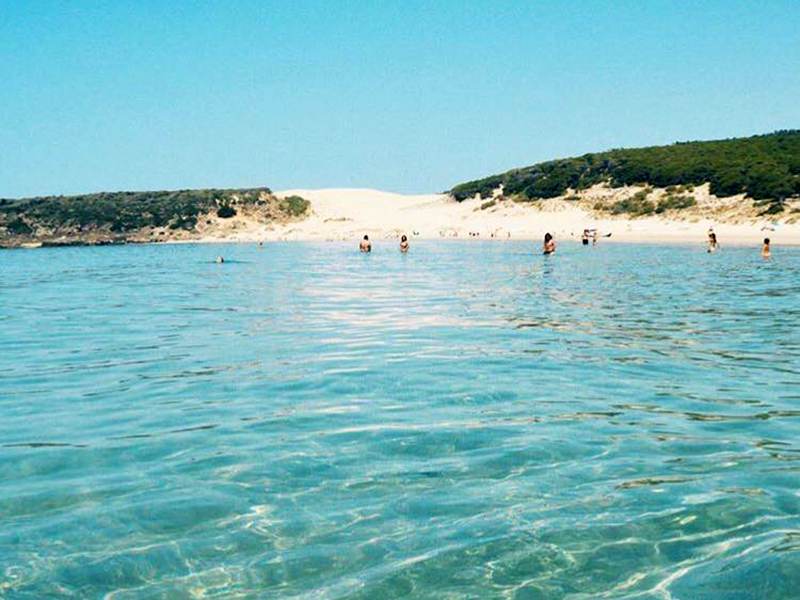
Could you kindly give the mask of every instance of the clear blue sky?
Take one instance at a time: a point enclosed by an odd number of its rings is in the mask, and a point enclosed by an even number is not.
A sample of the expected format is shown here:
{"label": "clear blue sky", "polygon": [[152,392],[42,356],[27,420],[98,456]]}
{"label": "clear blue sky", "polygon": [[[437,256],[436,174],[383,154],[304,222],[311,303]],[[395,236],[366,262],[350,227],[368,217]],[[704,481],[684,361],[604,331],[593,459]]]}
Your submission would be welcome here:
{"label": "clear blue sky", "polygon": [[800,5],[799,1],[673,0],[589,1],[350,1],[70,1],[0,0],[0,197],[110,190],[168,189],[194,187],[372,187],[404,192],[440,191],[465,180],[548,159],[604,149],[747,135],[800,126]]}

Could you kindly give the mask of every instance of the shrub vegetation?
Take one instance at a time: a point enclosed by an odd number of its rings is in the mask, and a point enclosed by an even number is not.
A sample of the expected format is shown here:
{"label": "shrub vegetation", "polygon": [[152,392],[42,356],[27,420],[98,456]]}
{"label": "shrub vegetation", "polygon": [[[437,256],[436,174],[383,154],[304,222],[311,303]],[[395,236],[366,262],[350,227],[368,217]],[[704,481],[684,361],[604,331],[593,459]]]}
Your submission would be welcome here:
{"label": "shrub vegetation", "polygon": [[310,202],[300,196],[292,195],[284,198],[282,202],[286,208],[287,212],[293,216],[299,216],[305,213],[310,206]]}
{"label": "shrub vegetation", "polygon": [[[715,141],[682,142],[666,146],[614,150],[545,162],[458,185],[450,191],[459,202],[478,193],[483,199],[491,196],[493,191],[502,184],[504,194],[525,201],[564,195],[569,189],[580,190],[605,182],[614,187],[643,184],[667,188],[673,195],[692,191],[695,186],[710,183],[710,193],[720,196],[743,194],[755,200],[767,200],[771,206],[768,210],[780,210],[786,198],[800,196],[800,130],[786,130],[764,135]],[[639,203],[645,210],[648,202],[644,200]]]}
{"label": "shrub vegetation", "polygon": [[267,187],[246,189],[210,189],[167,191],[98,193],[67,197],[63,196],[50,196],[16,200],[0,199],[0,233],[3,229],[11,235],[31,235],[41,228],[56,234],[104,230],[120,236],[143,229],[167,227],[172,230],[193,230],[200,215],[214,213],[221,218],[229,218],[237,214],[237,206],[272,204],[277,215],[297,216],[305,214],[310,202],[296,196],[282,200],[275,198]]}

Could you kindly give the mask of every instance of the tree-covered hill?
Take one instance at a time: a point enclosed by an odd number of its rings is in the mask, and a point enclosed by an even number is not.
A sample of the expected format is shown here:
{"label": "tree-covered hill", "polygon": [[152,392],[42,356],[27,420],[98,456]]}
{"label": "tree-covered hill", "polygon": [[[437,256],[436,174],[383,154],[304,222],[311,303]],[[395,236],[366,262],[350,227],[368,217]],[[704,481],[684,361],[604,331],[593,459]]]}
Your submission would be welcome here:
{"label": "tree-covered hill", "polygon": [[181,234],[185,236],[194,232],[200,220],[205,223],[232,218],[239,214],[254,214],[262,221],[287,220],[305,215],[310,205],[308,201],[296,196],[279,199],[267,188],[246,189],[207,189],[170,191],[98,193],[72,196],[50,196],[13,200],[0,198],[0,245],[12,246],[27,242],[62,243],[103,243],[133,241],[150,241],[157,230],[162,235],[151,241],[162,241]]}
{"label": "tree-covered hill", "polygon": [[645,183],[657,187],[709,183],[711,193],[717,196],[744,194],[755,200],[769,200],[779,205],[788,197],[800,196],[800,130],[786,130],[764,135],[715,141],[682,142],[666,146],[620,149],[545,162],[458,185],[450,193],[459,201],[478,195],[488,198],[498,186],[504,185],[504,195],[524,201],[561,196],[569,189],[582,190],[604,181],[615,187]]}

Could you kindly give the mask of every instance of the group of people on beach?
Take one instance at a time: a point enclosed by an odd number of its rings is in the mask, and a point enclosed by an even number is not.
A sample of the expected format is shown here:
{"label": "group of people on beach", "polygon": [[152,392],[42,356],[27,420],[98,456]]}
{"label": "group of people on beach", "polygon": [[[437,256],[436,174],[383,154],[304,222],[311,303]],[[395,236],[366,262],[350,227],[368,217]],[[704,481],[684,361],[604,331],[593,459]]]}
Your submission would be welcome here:
{"label": "group of people on beach", "polygon": [[[544,237],[543,244],[543,254],[548,255],[555,253],[556,249],[556,242],[554,237],[551,233],[547,232]],[[584,229],[582,234],[581,239],[583,245],[588,245],[591,238],[593,245],[597,244],[598,238],[598,234],[597,229]],[[708,245],[707,252],[712,253],[720,249],[716,234],[711,228],[708,234]],[[363,239],[359,242],[359,250],[362,252],[371,252],[372,246],[368,235],[364,235]],[[767,259],[770,255],[770,238],[764,238],[761,250],[761,255]],[[401,253],[405,253],[409,251],[410,246],[406,235],[401,235],[399,248]]]}
{"label": "group of people on beach", "polygon": [[597,229],[584,229],[582,234],[581,239],[583,245],[589,245],[590,237],[593,245],[597,244],[598,238],[598,233]]}
{"label": "group of people on beach", "polygon": [[[543,249],[543,254],[551,254],[555,252],[556,246],[555,238],[549,232],[545,234]],[[360,252],[370,253],[372,249],[372,245],[368,235],[365,234],[359,244],[359,248]],[[401,253],[406,253],[411,248],[406,235],[401,235],[399,247]],[[594,238],[594,243],[597,243],[597,234],[595,229]],[[584,236],[587,236],[589,230],[584,230]],[[588,244],[588,237],[587,237],[583,244]]]}
{"label": "group of people on beach", "polygon": [[[547,232],[544,237],[542,249],[544,255],[554,254],[556,250],[556,243],[555,238],[551,233]],[[581,239],[583,245],[588,245],[590,240],[593,245],[597,244],[598,238],[598,233],[596,229],[584,229],[582,234]],[[708,236],[708,242],[707,253],[713,253],[720,249],[716,234],[713,229],[709,229]],[[372,245],[368,235],[364,235],[359,244],[359,248],[360,252],[370,253],[372,249]],[[769,258],[771,254],[769,238],[764,238],[761,250],[761,256],[765,258]],[[401,253],[406,253],[410,250],[410,245],[407,237],[404,233],[400,239],[399,249]],[[217,256],[216,263],[223,263],[225,259],[221,256]],[[264,243],[259,243],[260,248]],[[610,236],[610,234],[606,234],[604,237]]]}

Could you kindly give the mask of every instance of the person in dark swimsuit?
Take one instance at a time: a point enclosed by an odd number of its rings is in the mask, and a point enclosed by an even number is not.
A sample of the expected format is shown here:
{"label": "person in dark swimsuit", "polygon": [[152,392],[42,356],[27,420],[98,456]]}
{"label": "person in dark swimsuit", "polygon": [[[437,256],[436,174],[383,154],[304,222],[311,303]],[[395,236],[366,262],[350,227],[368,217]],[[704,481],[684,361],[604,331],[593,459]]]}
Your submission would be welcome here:
{"label": "person in dark swimsuit", "polygon": [[708,236],[708,247],[707,252],[712,253],[719,249],[719,244],[717,240],[716,234],[714,232],[710,232]]}
{"label": "person in dark swimsuit", "polygon": [[549,232],[544,235],[543,250],[543,254],[548,255],[554,253],[556,249],[556,243],[552,235]]}

